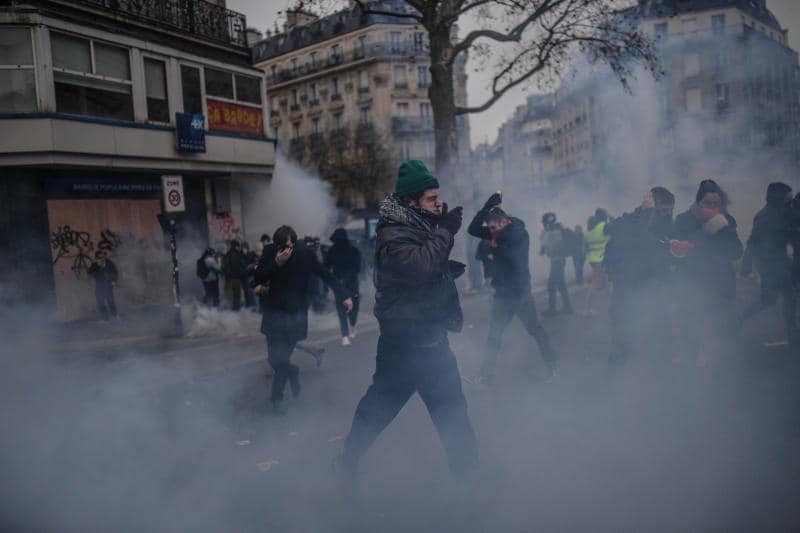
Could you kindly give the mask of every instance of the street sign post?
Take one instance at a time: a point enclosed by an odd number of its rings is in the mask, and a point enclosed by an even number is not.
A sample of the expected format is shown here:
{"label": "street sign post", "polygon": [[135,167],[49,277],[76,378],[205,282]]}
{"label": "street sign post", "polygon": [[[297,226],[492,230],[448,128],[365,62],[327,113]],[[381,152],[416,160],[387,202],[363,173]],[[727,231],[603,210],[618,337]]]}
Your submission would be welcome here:
{"label": "street sign post", "polygon": [[177,214],[185,211],[185,200],[182,180],[182,176],[166,175],[162,176],[163,206],[164,213],[159,215],[159,220],[165,232],[169,235],[172,265],[173,295],[174,299],[176,336],[182,336],[183,330],[181,312],[181,303],[179,279],[179,268],[177,256]]}

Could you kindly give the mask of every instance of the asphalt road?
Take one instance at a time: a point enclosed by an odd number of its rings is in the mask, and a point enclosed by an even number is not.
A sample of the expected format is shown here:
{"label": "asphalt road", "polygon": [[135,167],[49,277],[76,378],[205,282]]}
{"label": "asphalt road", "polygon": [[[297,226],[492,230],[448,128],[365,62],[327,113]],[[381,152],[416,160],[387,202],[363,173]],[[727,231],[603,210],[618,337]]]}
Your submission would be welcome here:
{"label": "asphalt road", "polygon": [[561,360],[560,378],[546,385],[543,365],[534,344],[517,322],[507,332],[494,386],[473,385],[487,331],[488,294],[465,299],[465,330],[450,339],[464,377],[463,384],[480,447],[481,467],[472,484],[462,487],[451,480],[437,435],[420,400],[415,396],[363,460],[357,499],[344,498],[330,461],[339,454],[356,404],[371,380],[377,334],[368,326],[349,349],[328,341],[325,365],[316,369],[310,356],[296,352],[304,388],[299,400],[289,402],[289,416],[273,416],[267,402],[269,370],[261,342],[245,339],[199,344],[186,351],[141,355],[34,358],[7,382],[2,447],[6,473],[0,489],[3,531],[213,531],[340,532],[471,531],[502,532],[559,531],[796,531],[800,526],[800,354],[791,354],[785,345],[764,345],[781,337],[777,311],[766,312],[740,330],[735,351],[703,368],[687,360],[660,365],[650,359],[646,338],[620,381],[609,382],[606,370],[609,326],[601,299],[597,317],[561,316],[544,320]]}

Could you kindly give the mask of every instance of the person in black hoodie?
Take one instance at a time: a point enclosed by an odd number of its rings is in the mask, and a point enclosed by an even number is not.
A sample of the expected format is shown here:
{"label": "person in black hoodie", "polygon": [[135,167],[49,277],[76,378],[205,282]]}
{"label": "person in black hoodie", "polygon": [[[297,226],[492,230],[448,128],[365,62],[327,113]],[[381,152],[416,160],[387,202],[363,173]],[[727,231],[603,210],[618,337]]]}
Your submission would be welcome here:
{"label": "person in black hoodie", "polygon": [[[670,339],[672,330],[670,316],[672,281],[671,268],[673,260],[670,250],[674,230],[673,225],[674,195],[664,187],[655,187],[646,194],[643,203],[633,211],[607,223],[605,230],[610,239],[605,249],[604,266],[613,285],[610,306],[611,330],[611,347],[609,357],[609,369],[611,377],[619,375],[633,352],[638,339],[644,339],[654,353],[654,357],[662,363],[667,361],[671,344]],[[681,244],[675,241],[675,253],[683,253]]]}
{"label": "person in black hoodie", "polygon": [[342,228],[337,228],[330,238],[333,244],[325,256],[325,265],[349,292],[353,301],[352,308],[348,311],[341,302],[336,301],[336,308],[339,319],[343,345],[349,347],[351,339],[356,336],[356,329],[359,307],[359,281],[358,277],[361,270],[361,255],[357,248],[351,244],[346,231]]}
{"label": "person in black hoodie", "polygon": [[[677,263],[677,274],[680,286],[679,305],[683,334],[688,344],[688,353],[697,356],[695,363],[700,366],[708,364],[710,354],[721,355],[731,347],[730,343],[737,331],[734,311],[736,299],[736,275],[732,263],[743,255],[743,247],[738,235],[736,220],[727,212],[728,196],[714,180],[703,180],[699,186],[694,204],[686,211],[675,218],[675,237],[692,245]],[[716,345],[714,350],[704,350],[705,339],[704,331],[709,325],[716,333]]]}
{"label": "person in black hoodie", "polygon": [[238,240],[231,240],[229,249],[223,259],[223,271],[225,275],[227,290],[231,292],[232,306],[232,311],[239,311],[241,307],[241,302],[243,286],[247,278],[247,266],[245,257],[241,250],[241,246]]}
{"label": "person in black hoodie", "polygon": [[477,464],[477,444],[469,418],[457,362],[449,345],[448,332],[461,330],[464,321],[454,279],[464,273],[465,265],[449,260],[455,237],[462,223],[462,210],[459,206],[450,211],[439,199],[439,182],[421,161],[411,160],[401,164],[394,193],[380,204],[375,260],[376,301],[374,311],[380,328],[375,369],[370,387],[358,404],[340,462],[344,482],[351,489],[360,458],[414,394],[418,393],[425,404],[447,453],[451,471],[458,477],[468,477]]}
{"label": "person in black hoodie", "polygon": [[260,330],[267,338],[268,360],[274,371],[274,375],[270,398],[276,414],[286,414],[283,405],[283,392],[288,380],[295,398],[300,394],[299,368],[290,361],[292,353],[297,343],[307,337],[308,331],[309,285],[312,275],[322,279],[334,292],[336,298],[349,310],[352,306],[352,300],[346,290],[319,262],[313,252],[297,241],[297,234],[290,226],[282,226],[276,230],[272,243],[265,248],[255,273],[255,284],[268,288]]}
{"label": "person in black hoodie", "polygon": [[108,259],[105,252],[98,250],[95,254],[95,259],[88,270],[88,275],[94,279],[95,283],[95,295],[98,308],[104,321],[108,321],[110,316],[114,318],[118,318],[117,310],[114,297],[114,288],[118,280],[118,272],[116,267],[112,261]]}
{"label": "person in black hoodie", "polygon": [[530,238],[523,221],[506,214],[499,206],[502,199],[499,193],[494,193],[475,216],[469,226],[468,234],[489,241],[491,260],[493,267],[492,285],[495,291],[491,312],[490,326],[480,380],[489,384],[494,378],[497,355],[501,347],[503,334],[510,321],[517,315],[529,334],[534,337],[547,367],[548,380],[552,380],[556,373],[557,361],[548,336],[538,318],[534,299],[531,290],[529,259]]}
{"label": "person in black hoodie", "polygon": [[775,303],[781,297],[784,318],[790,343],[798,343],[798,328],[796,318],[796,297],[792,281],[792,260],[787,253],[789,245],[793,246],[795,255],[799,254],[794,237],[795,230],[792,226],[792,188],[784,183],[776,182],[769,184],[766,194],[766,206],[756,214],[742,264],[741,275],[746,277],[751,274],[754,262],[761,279],[761,291],[760,300],[749,307],[743,315],[747,319]]}

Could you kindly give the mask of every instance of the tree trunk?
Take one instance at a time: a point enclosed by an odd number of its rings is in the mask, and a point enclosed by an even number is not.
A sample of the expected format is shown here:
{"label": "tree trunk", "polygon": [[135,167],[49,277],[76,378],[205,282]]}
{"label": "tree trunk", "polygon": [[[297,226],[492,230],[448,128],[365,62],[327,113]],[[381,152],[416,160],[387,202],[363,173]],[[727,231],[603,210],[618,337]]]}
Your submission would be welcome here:
{"label": "tree trunk", "polygon": [[434,28],[429,33],[432,83],[429,89],[429,96],[433,113],[433,117],[435,137],[435,163],[437,175],[446,183],[452,187],[454,183],[455,170],[459,159],[456,126],[454,79],[452,57],[452,47],[448,26]]}

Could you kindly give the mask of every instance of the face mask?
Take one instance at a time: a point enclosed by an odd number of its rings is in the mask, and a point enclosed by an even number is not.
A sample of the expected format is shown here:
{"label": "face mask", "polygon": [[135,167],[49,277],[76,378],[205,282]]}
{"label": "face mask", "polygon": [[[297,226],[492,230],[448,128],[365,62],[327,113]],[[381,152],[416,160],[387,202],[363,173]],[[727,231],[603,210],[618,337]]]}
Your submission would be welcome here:
{"label": "face mask", "polygon": [[710,220],[720,214],[720,208],[712,208],[700,207],[700,215],[703,220]]}
{"label": "face mask", "polygon": [[491,247],[496,247],[497,245],[496,241],[502,231],[502,228],[498,228],[500,229],[490,230],[490,238],[491,236],[490,243]]}

